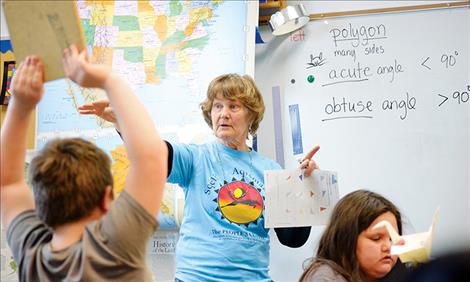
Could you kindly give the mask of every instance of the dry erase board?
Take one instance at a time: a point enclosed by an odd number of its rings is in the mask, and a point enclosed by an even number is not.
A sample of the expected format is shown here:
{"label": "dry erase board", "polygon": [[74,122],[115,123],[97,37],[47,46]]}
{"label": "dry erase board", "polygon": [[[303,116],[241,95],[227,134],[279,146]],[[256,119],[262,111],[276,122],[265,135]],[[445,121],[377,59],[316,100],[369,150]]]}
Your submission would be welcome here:
{"label": "dry erase board", "polygon": [[[268,109],[258,137],[259,150],[289,167],[296,167],[298,158],[316,144],[322,145],[317,157],[321,168],[338,172],[340,196],[360,188],[371,189],[384,195],[398,205],[405,217],[405,230],[409,233],[427,231],[437,205],[441,207],[441,216],[437,226],[433,254],[463,245],[464,238],[470,238],[470,12],[467,7],[450,9],[348,17],[310,22],[302,29],[284,37],[272,37],[266,29],[263,33],[266,43],[257,45],[255,79],[267,101]],[[302,260],[312,255],[322,228],[315,228],[308,245],[294,252],[273,245],[272,270],[274,280],[299,278]],[[296,274],[290,276],[276,271],[280,264],[296,262]]]}

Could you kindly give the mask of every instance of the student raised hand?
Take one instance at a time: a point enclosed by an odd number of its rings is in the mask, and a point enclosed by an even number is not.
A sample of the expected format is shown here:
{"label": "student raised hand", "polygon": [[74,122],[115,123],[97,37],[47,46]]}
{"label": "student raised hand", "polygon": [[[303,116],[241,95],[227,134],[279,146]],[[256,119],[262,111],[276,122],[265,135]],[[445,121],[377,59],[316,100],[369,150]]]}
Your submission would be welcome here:
{"label": "student raised hand", "polygon": [[13,99],[8,107],[0,135],[1,139],[0,168],[0,185],[1,191],[0,195],[2,224],[6,229],[15,217],[26,210],[34,209],[35,205],[31,191],[26,184],[24,174],[24,161],[26,148],[27,130],[35,107],[41,99],[44,93],[44,76],[43,65],[37,56],[27,56],[19,66],[15,72],[11,84],[11,90]]}
{"label": "student raised hand", "polygon": [[107,80],[111,74],[111,71],[109,67],[102,65],[88,63],[86,60],[86,54],[84,50],[80,52],[75,45],[72,45],[68,48],[64,49],[63,60],[63,64],[66,76],[79,85],[83,87],[104,88]]}
{"label": "student raised hand", "polygon": [[[63,62],[65,73],[71,80],[83,87],[87,87],[104,88],[107,80],[111,73],[111,69],[106,66],[88,63],[86,60],[86,55],[85,51],[79,52],[75,45],[72,45],[68,48],[64,49]],[[103,99],[88,103],[79,107],[79,114],[92,114],[102,118],[107,121],[117,124],[117,120],[113,110],[111,107],[108,99]]]}
{"label": "student raised hand", "polygon": [[35,107],[42,97],[44,93],[44,80],[43,65],[37,56],[28,56],[20,65],[14,74],[11,87],[13,97],[13,102],[17,105],[26,106],[30,109]]}
{"label": "student raised hand", "polygon": [[300,160],[300,168],[304,170],[304,176],[308,177],[312,174],[314,169],[319,169],[319,167],[316,162],[312,159],[315,154],[319,151],[320,147],[321,146],[316,145],[306,154],[304,158]]}

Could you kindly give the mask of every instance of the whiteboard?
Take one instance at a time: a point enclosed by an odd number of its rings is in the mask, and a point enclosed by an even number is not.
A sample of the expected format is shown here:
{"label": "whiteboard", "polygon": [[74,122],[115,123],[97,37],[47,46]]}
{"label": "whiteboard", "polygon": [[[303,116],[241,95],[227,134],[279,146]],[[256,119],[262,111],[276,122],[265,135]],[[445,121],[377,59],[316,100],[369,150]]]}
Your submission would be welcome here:
{"label": "whiteboard", "polygon": [[[441,211],[433,246],[433,255],[469,244],[470,232],[470,85],[470,10],[466,8],[350,17],[309,22],[303,29],[283,37],[269,38],[268,31],[262,30],[266,43],[256,47],[255,79],[263,94],[268,108],[258,136],[258,151],[285,163],[285,167],[295,167],[299,156],[306,153],[316,143],[322,147],[316,158],[321,168],[338,172],[340,197],[359,188],[374,190],[392,201],[401,209],[404,218],[404,232],[409,233],[427,231],[435,209],[440,205]],[[307,244],[298,250],[281,247],[272,235],[271,273],[275,281],[296,281],[302,272],[301,263],[313,255],[323,227],[315,227]],[[289,274],[280,270],[287,262],[295,268]]]}

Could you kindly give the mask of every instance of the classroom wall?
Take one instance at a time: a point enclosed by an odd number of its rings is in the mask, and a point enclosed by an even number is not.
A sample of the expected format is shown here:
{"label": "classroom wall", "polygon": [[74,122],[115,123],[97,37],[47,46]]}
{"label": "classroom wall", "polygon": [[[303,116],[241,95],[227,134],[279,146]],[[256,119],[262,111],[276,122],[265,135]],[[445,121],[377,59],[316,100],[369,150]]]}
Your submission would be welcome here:
{"label": "classroom wall", "polygon": [[[302,263],[307,259],[313,255],[317,243],[323,229],[323,227],[313,227],[311,235],[308,242],[302,247],[298,249],[292,249],[280,245],[275,234],[271,230],[271,272],[272,276],[275,281],[296,281],[302,271]],[[392,7],[396,5],[410,5],[436,3],[436,1],[399,1],[355,1],[353,4],[348,1],[288,1],[289,4],[303,3],[309,13],[313,13],[328,12],[387,7]],[[260,28],[263,39],[269,44],[269,52],[257,47],[256,54],[255,78],[266,77],[273,80],[280,80],[284,79],[283,74],[279,69],[272,69],[269,73],[261,74],[256,72],[259,68],[259,64],[266,60],[280,58],[288,58],[289,53],[280,48],[283,40],[289,40],[289,36],[285,36],[280,39],[274,39],[268,26],[261,26]],[[272,136],[274,129],[273,119],[274,111],[273,113],[270,85],[259,85],[263,88],[269,91],[263,91],[265,96],[266,108],[265,118],[259,130],[259,138],[258,142],[259,151],[273,159],[276,159],[274,138]],[[0,29],[2,39],[9,36],[7,31],[3,13],[0,18],[1,22]],[[316,158],[321,165],[326,163],[331,156],[322,152],[321,150]],[[428,225],[431,215],[425,213],[423,222],[413,223],[420,228]],[[31,124],[31,137],[27,148],[33,148],[34,140],[34,124]],[[4,113],[6,108],[1,106],[1,118],[3,123]],[[467,150],[468,159],[470,159],[470,150]],[[419,210],[419,203],[415,206]],[[470,201],[470,196],[467,196],[469,203]],[[335,169],[335,166],[327,168]],[[438,1],[441,2],[451,2],[449,1]],[[257,80],[257,84],[262,80]]]}
{"label": "classroom wall", "polygon": [[[9,36],[8,28],[7,27],[6,22],[3,11],[3,5],[0,5],[0,38],[5,38]],[[2,0],[1,2],[0,0],[0,4],[4,1]]]}

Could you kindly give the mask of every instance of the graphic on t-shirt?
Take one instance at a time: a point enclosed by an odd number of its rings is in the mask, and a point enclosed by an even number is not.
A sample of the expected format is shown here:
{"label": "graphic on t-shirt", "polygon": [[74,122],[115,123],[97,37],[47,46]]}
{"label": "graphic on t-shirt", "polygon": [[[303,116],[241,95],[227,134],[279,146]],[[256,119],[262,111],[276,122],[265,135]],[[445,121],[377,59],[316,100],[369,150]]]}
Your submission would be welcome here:
{"label": "graphic on t-shirt", "polygon": [[252,222],[256,224],[262,213],[264,206],[263,198],[258,190],[252,186],[242,181],[236,181],[225,185],[220,188],[218,194],[218,209],[227,220],[234,223],[247,225]]}

